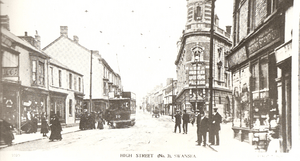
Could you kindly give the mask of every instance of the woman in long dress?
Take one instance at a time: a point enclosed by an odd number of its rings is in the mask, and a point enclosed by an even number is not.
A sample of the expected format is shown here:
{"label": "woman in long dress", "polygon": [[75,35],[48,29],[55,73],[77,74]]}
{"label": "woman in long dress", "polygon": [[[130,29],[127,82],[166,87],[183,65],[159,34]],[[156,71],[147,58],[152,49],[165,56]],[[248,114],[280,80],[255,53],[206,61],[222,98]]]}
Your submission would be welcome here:
{"label": "woman in long dress", "polygon": [[49,137],[50,141],[57,140],[62,140],[61,132],[62,130],[61,124],[60,124],[58,116],[55,114],[51,117],[50,124],[51,131],[50,138]]}
{"label": "woman in long dress", "polygon": [[45,114],[43,111],[41,118],[41,133],[43,134],[43,138],[44,137],[48,136],[46,135],[48,132],[48,125],[45,115]]}

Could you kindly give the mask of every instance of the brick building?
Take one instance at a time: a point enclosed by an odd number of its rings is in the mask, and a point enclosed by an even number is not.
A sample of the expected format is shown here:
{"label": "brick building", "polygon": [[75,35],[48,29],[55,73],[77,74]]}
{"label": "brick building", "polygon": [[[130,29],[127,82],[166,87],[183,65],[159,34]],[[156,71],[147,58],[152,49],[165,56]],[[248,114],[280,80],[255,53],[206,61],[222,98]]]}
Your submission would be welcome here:
{"label": "brick building", "polygon": [[275,132],[272,136],[280,141],[280,148],[282,152],[286,152],[290,151],[292,147],[291,140],[291,133],[292,129],[291,122],[291,117],[292,109],[297,107],[291,107],[291,92],[292,88],[291,84],[292,36],[292,26],[293,0],[234,0],[234,5],[233,18],[234,22],[233,33],[233,47],[227,57],[229,68],[232,73],[232,84],[234,93],[232,102],[234,107],[233,118],[233,123],[234,137],[242,141],[253,143],[253,138],[264,132],[261,136],[270,132]]}

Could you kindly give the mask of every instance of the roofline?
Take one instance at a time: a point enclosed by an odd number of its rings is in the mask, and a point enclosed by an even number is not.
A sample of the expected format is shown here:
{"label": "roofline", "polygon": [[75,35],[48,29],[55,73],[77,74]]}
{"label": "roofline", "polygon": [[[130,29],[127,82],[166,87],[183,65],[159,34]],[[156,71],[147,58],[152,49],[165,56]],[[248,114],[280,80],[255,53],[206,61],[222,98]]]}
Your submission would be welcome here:
{"label": "roofline", "polygon": [[[181,38],[181,43],[182,41],[180,48],[178,52],[177,57],[175,61],[175,65],[178,65],[180,57],[181,57],[181,52],[182,54],[183,47],[185,44],[185,40],[190,36],[201,36],[201,35],[203,36],[210,35],[210,31],[198,31],[194,32],[190,32],[183,34],[183,36]],[[212,39],[222,39],[220,40],[224,41],[230,45],[232,45],[232,44],[231,40],[230,40],[222,35],[218,34],[220,33],[214,32],[214,38]]]}

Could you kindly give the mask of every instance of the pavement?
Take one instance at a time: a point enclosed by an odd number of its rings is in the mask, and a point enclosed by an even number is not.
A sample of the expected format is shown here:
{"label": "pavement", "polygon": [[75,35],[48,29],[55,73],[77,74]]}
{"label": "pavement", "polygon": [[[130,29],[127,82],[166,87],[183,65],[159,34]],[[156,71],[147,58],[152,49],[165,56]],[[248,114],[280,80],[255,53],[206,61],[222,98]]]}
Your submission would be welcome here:
{"label": "pavement", "polygon": [[[47,135],[48,137],[43,137],[41,133],[39,131],[35,133],[25,134],[27,133],[19,134],[14,133],[14,139],[11,146],[28,142],[37,140],[48,139],[48,138],[50,135],[50,131]],[[62,135],[64,134],[71,133],[75,132],[80,131],[79,126],[80,125],[76,124],[70,127],[68,125],[67,127],[63,127],[63,129],[61,133]],[[1,149],[9,146],[7,145],[0,145],[0,149]]]}

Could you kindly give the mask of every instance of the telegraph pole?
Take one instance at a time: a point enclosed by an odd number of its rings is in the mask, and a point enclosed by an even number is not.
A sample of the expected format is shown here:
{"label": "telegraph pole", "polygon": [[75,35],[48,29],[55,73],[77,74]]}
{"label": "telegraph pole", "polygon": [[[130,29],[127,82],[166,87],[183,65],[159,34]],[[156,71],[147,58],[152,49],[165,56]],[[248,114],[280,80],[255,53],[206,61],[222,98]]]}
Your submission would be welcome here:
{"label": "telegraph pole", "polygon": [[[213,86],[212,88],[213,82],[213,75],[212,77],[213,71],[212,73],[213,67],[213,44],[214,26],[214,17],[215,1],[217,0],[212,0],[211,3],[212,3],[211,14],[211,21],[210,38],[210,52],[209,69],[209,89],[210,93],[209,108],[209,119],[210,125],[208,126],[211,126],[212,117],[212,113],[213,93]],[[209,142],[211,142],[212,136],[212,131],[210,127],[209,129]]]}
{"label": "telegraph pole", "polygon": [[90,53],[91,51],[90,65],[90,107],[89,105],[90,111],[88,112],[91,112],[92,108],[92,56],[93,52],[91,49]]}

